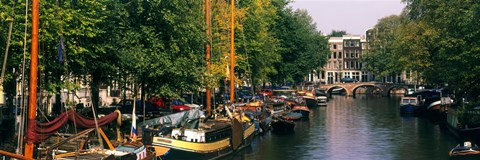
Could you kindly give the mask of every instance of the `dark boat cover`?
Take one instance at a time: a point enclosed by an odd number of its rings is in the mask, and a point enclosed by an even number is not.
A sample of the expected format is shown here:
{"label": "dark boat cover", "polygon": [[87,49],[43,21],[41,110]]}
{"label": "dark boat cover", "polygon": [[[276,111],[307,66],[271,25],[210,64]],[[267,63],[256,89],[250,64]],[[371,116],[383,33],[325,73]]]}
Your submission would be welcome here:
{"label": "dark boat cover", "polygon": [[155,126],[159,126],[172,127],[176,128],[181,126],[186,122],[199,120],[202,115],[204,115],[204,112],[197,109],[191,109],[193,110],[189,110],[172,114],[153,119],[147,120],[142,124],[142,127]]}

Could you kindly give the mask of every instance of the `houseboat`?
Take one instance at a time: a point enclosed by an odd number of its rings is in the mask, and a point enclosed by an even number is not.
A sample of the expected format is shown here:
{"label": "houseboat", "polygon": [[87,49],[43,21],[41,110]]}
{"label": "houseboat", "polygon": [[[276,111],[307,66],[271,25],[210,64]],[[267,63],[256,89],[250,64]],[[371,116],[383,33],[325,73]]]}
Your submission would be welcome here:
{"label": "houseboat", "polygon": [[[243,117],[239,114],[235,114],[231,117],[210,119],[206,119],[204,113],[198,110],[191,110],[169,115],[146,121],[143,125],[143,137],[142,139],[144,144],[152,145],[153,147],[170,148],[170,153],[165,157],[175,157],[175,159],[216,159],[225,156],[250,145],[253,139],[255,127]],[[224,108],[230,113],[228,107]]]}
{"label": "houseboat", "polygon": [[403,114],[416,114],[418,109],[419,105],[417,97],[402,97],[400,101],[400,113]]}

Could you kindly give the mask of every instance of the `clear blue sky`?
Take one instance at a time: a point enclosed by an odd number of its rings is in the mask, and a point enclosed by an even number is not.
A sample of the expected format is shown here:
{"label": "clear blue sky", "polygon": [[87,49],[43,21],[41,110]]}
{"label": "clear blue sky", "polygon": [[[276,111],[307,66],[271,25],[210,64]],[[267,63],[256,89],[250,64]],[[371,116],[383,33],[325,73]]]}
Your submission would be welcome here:
{"label": "clear blue sky", "polygon": [[372,28],[378,21],[381,18],[392,15],[399,15],[405,6],[406,5],[399,0],[295,0],[289,5],[296,9],[306,9],[314,21],[317,25],[317,29],[324,33],[329,34],[333,30],[345,30],[347,33],[357,35],[363,35],[368,28]]}

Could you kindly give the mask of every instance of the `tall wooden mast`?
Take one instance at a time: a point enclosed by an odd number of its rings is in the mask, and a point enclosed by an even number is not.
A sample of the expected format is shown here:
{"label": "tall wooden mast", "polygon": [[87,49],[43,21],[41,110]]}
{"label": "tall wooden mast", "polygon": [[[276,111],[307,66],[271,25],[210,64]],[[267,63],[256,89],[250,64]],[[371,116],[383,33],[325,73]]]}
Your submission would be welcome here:
{"label": "tall wooden mast", "polygon": [[[207,39],[206,46],[206,56],[207,70],[208,76],[210,73],[210,60],[211,56],[210,51],[211,53],[210,41],[211,43],[210,34],[210,0],[205,0],[205,12],[206,30],[206,35]],[[207,85],[206,92],[206,107],[207,115],[210,115],[211,113],[211,90],[210,86]]]}
{"label": "tall wooden mast", "polygon": [[234,23],[235,25],[234,18],[234,10],[235,12],[234,0],[231,0],[231,29],[230,48],[230,87],[230,96],[229,94],[230,99],[230,103],[233,103],[234,101],[234,78],[235,80],[234,74],[235,54],[234,49],[235,51],[234,44],[234,30],[235,28]]}
{"label": "tall wooden mast", "polygon": [[[30,76],[29,95],[29,99],[28,124],[27,131],[32,131],[35,129],[36,121],[35,123],[36,115],[36,110],[37,88],[37,82],[38,60],[38,46],[39,10],[38,0],[32,0],[32,30],[31,53]],[[25,157],[29,158],[33,158],[33,151],[34,147],[33,140],[35,135],[32,135],[31,132],[27,132],[27,143],[25,146]]]}

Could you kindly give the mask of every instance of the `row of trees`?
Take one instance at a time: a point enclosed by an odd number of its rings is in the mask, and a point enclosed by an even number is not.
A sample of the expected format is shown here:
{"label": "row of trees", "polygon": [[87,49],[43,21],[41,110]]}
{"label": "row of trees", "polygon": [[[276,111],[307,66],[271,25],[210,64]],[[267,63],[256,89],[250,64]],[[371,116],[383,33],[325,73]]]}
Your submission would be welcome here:
{"label": "row of trees", "polygon": [[[211,0],[211,36],[206,38],[205,29],[205,6],[203,1],[172,0],[168,1],[157,0],[141,1],[117,0],[40,0],[40,29],[39,86],[41,90],[48,91],[49,95],[59,95],[61,90],[76,91],[78,83],[87,84],[91,87],[94,106],[98,106],[98,90],[100,85],[125,84],[132,81],[142,88],[143,94],[176,97],[183,91],[195,91],[206,86],[219,87],[221,82],[228,76],[226,70],[229,59],[229,38],[230,11],[229,2],[222,0]],[[303,77],[326,62],[327,52],[327,41],[316,28],[307,12],[302,10],[294,10],[288,7],[289,0],[241,0],[236,2],[235,32],[236,72],[239,81],[250,80],[255,85],[266,82],[281,83],[302,81]],[[15,86],[21,77],[21,73],[24,45],[23,38],[27,35],[27,65],[29,56],[30,13],[25,24],[25,1],[0,0],[0,45],[8,42],[8,25],[13,19],[13,27],[4,84],[6,95],[12,99],[16,93]],[[211,43],[212,49],[211,67],[208,75],[205,59],[205,43]],[[3,53],[6,47],[2,45],[0,49]],[[71,82],[72,78],[82,82]]]}
{"label": "row of trees", "polygon": [[480,30],[477,29],[480,22],[480,4],[473,0],[455,0],[451,1],[437,0],[430,1],[418,0],[403,0],[407,5],[402,14],[398,16],[391,16],[380,19],[376,26],[370,31],[371,35],[370,50],[364,60],[368,63],[367,68],[377,75],[382,76],[394,75],[406,71],[411,71],[416,79],[424,81],[424,83],[444,88],[447,84],[449,88],[454,89],[459,96],[466,97],[477,97],[480,93],[480,84],[478,78],[480,75]]}

